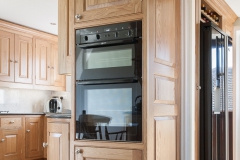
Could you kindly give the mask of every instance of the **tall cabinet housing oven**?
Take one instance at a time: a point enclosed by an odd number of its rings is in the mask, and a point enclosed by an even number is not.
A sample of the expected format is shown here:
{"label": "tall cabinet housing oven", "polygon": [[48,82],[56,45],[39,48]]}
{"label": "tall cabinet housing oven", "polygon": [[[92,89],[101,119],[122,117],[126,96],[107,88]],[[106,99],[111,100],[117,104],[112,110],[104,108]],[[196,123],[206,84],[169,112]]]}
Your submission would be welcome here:
{"label": "tall cabinet housing oven", "polygon": [[76,64],[75,68],[76,74],[76,81],[75,85],[76,89],[75,105],[76,127],[76,140],[86,140],[132,142],[142,142],[142,21],[134,21],[95,27],[76,30]]}

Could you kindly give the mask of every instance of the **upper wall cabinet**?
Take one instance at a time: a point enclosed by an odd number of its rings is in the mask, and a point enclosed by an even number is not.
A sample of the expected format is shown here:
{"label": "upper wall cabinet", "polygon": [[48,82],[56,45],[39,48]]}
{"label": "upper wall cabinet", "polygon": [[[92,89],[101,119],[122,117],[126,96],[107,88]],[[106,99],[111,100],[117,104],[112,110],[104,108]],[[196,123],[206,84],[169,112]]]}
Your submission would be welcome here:
{"label": "upper wall cabinet", "polygon": [[14,58],[14,34],[8,32],[2,31],[0,31],[0,80],[3,81],[14,82],[14,62],[13,64]]}
{"label": "upper wall cabinet", "polygon": [[127,15],[142,12],[142,0],[75,0],[75,22],[79,22],[88,21],[99,19],[114,17],[123,15]]}
{"label": "upper wall cabinet", "polygon": [[29,37],[21,35],[10,33],[11,32],[0,31],[0,55],[1,59],[0,64],[0,80],[3,81],[9,82],[28,83],[32,83],[32,62],[33,64],[32,55],[32,49],[33,51],[32,44],[32,38],[31,36]]}
{"label": "upper wall cabinet", "polygon": [[54,90],[53,91],[66,91],[65,76],[63,75],[59,75],[58,60],[58,37],[47,33],[21,26],[8,22],[0,20],[0,87],[22,88],[27,89]]}
{"label": "upper wall cabinet", "polygon": [[53,42],[49,42],[45,40],[40,39],[36,39],[36,84],[39,85],[49,85],[54,86],[61,87],[65,86],[65,76],[61,75],[58,74],[58,49],[57,44]]}

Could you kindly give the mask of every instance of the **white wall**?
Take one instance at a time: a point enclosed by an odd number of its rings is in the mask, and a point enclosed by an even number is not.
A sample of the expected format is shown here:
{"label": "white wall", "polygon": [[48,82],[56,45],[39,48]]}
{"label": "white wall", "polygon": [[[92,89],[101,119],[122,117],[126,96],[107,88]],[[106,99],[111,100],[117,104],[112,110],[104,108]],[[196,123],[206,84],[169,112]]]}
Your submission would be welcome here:
{"label": "white wall", "polygon": [[233,159],[236,160],[240,159],[240,153],[238,150],[240,147],[240,136],[239,138],[240,132],[240,82],[240,58],[240,18],[238,18],[238,19],[234,24],[234,28],[233,47]]}
{"label": "white wall", "polygon": [[63,96],[63,102],[62,100],[63,105],[63,109],[70,109],[71,107],[71,103],[70,105],[71,99],[71,90],[70,86],[71,86],[70,76],[68,76],[66,80],[67,87],[67,91],[66,92],[62,92],[46,91],[40,90],[20,89],[4,88],[0,87],[0,111],[9,111],[12,113],[35,113],[47,111],[45,109],[45,105],[48,100],[53,96]]}

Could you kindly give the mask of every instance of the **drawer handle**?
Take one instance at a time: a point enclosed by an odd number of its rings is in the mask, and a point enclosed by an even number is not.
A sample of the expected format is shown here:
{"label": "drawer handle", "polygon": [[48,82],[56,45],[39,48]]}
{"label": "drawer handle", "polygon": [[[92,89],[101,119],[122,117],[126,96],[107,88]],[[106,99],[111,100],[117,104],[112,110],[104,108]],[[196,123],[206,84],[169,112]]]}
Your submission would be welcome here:
{"label": "drawer handle", "polygon": [[48,147],[48,143],[44,142],[43,143],[43,148],[44,148]]}
{"label": "drawer handle", "polygon": [[6,139],[1,139],[1,142],[4,142],[5,140]]}
{"label": "drawer handle", "polygon": [[74,153],[78,154],[82,154],[84,152],[80,149],[78,149],[74,151],[76,152]]}
{"label": "drawer handle", "polygon": [[15,123],[14,122],[14,120],[10,121],[11,124]]}
{"label": "drawer handle", "polygon": [[30,131],[31,130],[27,130],[25,131],[29,133]]}

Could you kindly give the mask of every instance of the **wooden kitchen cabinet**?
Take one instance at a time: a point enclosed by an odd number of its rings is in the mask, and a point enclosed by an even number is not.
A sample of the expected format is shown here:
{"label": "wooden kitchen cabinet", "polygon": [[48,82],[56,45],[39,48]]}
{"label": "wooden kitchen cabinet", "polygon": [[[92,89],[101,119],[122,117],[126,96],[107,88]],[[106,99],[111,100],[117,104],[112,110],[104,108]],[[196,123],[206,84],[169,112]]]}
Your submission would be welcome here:
{"label": "wooden kitchen cabinet", "polygon": [[2,118],[0,117],[1,126],[0,127],[0,159],[3,160],[24,160],[24,149],[23,151],[24,143],[23,125],[23,121],[24,121],[22,117],[6,117]]}
{"label": "wooden kitchen cabinet", "polygon": [[19,35],[15,34],[15,57],[14,61],[15,67],[15,82],[22,83],[29,83],[29,84],[33,83],[32,78],[33,59],[33,52],[32,41],[33,41],[32,37],[28,37],[21,35]]}
{"label": "wooden kitchen cabinet", "polygon": [[31,116],[25,118],[25,150],[26,148],[25,157],[28,158],[42,158],[44,149],[42,143],[43,145],[43,137],[44,131],[43,133],[44,124],[43,122],[44,120],[42,116]]}
{"label": "wooden kitchen cabinet", "polygon": [[14,58],[14,34],[9,32],[3,31],[0,30],[0,81],[3,81],[14,82],[14,62],[13,64]]}
{"label": "wooden kitchen cabinet", "polygon": [[51,71],[52,72],[51,75],[51,81],[52,85],[59,87],[61,87],[65,86],[65,80],[66,80],[64,75],[60,75],[59,72],[59,62],[61,66],[61,62],[57,61],[59,60],[58,57],[58,44],[56,43],[52,43],[52,52],[51,57],[52,55],[51,61],[52,59],[52,65],[53,67]]}
{"label": "wooden kitchen cabinet", "polygon": [[51,86],[64,87],[65,85],[65,76],[61,75],[58,74],[58,50],[57,45],[55,42],[51,42],[47,40],[41,39],[36,39],[36,85],[44,85]]}
{"label": "wooden kitchen cabinet", "polygon": [[75,160],[107,160],[141,160],[142,158],[142,151],[138,150],[134,150],[116,149],[99,148],[87,147],[75,147]]}
{"label": "wooden kitchen cabinet", "polygon": [[94,20],[107,18],[133,14],[142,12],[142,1],[140,0],[96,0],[75,0],[75,22],[79,22],[90,21]]}
{"label": "wooden kitchen cabinet", "polygon": [[32,44],[32,37],[29,37],[4,31],[0,31],[0,54],[1,58],[0,65],[1,66],[0,73],[0,81],[12,82],[23,83],[32,83],[32,65],[33,61],[32,56],[32,49],[33,51]]}
{"label": "wooden kitchen cabinet", "polygon": [[63,75],[59,75],[59,69],[58,64],[61,66],[62,62],[58,63],[58,37],[57,36],[42,32],[36,30],[21,26],[8,22],[0,20],[0,87],[9,87],[13,88],[34,89],[46,90],[61,91],[66,91],[65,76]]}
{"label": "wooden kitchen cabinet", "polygon": [[47,121],[47,159],[50,160],[69,160],[70,158],[70,119],[52,118],[48,118]]}
{"label": "wooden kitchen cabinet", "polygon": [[59,63],[58,68],[59,69],[58,73],[61,74],[65,74],[70,75],[71,73],[71,66],[72,68],[71,57],[72,51],[70,47],[69,48],[70,44],[69,38],[70,37],[69,24],[69,0],[58,0],[58,59]]}

